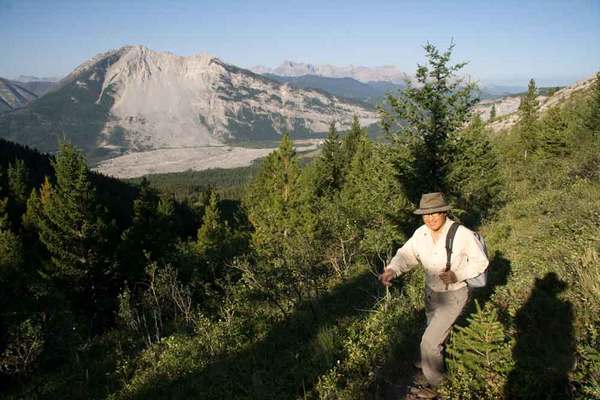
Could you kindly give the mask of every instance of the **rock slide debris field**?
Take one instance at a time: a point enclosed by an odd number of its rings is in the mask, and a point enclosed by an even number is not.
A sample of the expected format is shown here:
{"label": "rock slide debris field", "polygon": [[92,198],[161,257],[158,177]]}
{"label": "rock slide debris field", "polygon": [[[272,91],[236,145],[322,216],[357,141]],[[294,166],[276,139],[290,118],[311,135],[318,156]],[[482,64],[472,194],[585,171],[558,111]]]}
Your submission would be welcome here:
{"label": "rock slide debris field", "polygon": [[[248,166],[255,160],[266,156],[276,148],[261,148],[257,149],[231,146],[205,146],[207,147],[175,148],[160,149],[128,154],[100,162],[93,170],[117,178],[132,178],[152,174],[181,172],[189,170],[203,170],[215,168],[232,168]],[[301,146],[295,146],[298,153],[317,149],[319,141],[303,141]]]}

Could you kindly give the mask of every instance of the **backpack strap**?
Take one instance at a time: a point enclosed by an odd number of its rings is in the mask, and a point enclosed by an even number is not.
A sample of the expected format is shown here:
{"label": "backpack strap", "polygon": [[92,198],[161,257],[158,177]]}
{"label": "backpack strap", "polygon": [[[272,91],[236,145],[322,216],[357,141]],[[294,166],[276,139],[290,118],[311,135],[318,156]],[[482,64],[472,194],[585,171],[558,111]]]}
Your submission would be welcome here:
{"label": "backpack strap", "polygon": [[456,233],[460,225],[459,223],[455,222],[450,226],[446,238],[446,246],[445,244],[447,255],[446,270],[444,271],[450,271],[451,265],[451,259],[453,243]]}

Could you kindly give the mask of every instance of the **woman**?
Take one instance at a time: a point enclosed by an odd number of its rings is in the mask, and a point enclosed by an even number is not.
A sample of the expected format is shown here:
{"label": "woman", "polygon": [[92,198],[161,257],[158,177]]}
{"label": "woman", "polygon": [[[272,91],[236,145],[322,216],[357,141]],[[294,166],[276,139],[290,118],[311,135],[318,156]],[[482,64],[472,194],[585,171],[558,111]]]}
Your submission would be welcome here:
{"label": "woman", "polygon": [[394,278],[412,269],[420,263],[424,267],[426,275],[426,307],[427,327],[422,337],[420,346],[422,371],[431,388],[422,390],[417,394],[424,398],[436,396],[435,387],[441,384],[443,377],[443,346],[453,324],[461,313],[468,299],[468,288],[465,281],[479,275],[487,268],[488,260],[482,247],[472,231],[461,225],[457,230],[452,247],[451,268],[446,272],[446,235],[453,222],[446,216],[450,208],[441,192],[424,194],[421,199],[419,208],[414,213],[423,216],[424,225],[418,228],[413,235],[398,251],[379,278],[384,286],[389,286]]}

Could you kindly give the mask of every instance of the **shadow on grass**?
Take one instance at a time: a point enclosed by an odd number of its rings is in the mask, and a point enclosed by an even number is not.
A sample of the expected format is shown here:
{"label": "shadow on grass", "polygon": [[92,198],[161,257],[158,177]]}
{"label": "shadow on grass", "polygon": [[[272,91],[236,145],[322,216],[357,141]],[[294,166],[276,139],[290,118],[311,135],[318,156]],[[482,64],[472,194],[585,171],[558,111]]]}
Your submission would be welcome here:
{"label": "shadow on grass", "polygon": [[392,343],[393,353],[388,359],[381,369],[372,392],[374,399],[394,400],[404,398],[407,394],[409,388],[413,383],[417,375],[421,372],[415,368],[414,362],[418,360],[420,356],[419,348],[422,334],[426,324],[424,310],[412,312],[407,318],[402,319],[402,326],[397,330],[402,332],[399,338],[391,338]]}
{"label": "shadow on grass", "polygon": [[568,301],[562,300],[557,296],[567,288],[567,284],[553,272],[545,275],[543,279],[536,279],[535,286],[528,300],[516,315],[516,323],[517,333],[516,344],[513,350],[513,357],[516,363],[514,369],[510,372],[505,389],[505,397],[511,399],[568,399],[573,397],[569,385],[568,374],[574,366],[574,330],[573,326],[574,314],[572,304]]}
{"label": "shadow on grass", "polygon": [[370,272],[366,271],[349,280],[318,299],[317,306],[320,311],[318,319],[314,317],[307,304],[299,308],[297,312],[287,319],[275,325],[265,338],[244,351],[229,355],[201,369],[190,371],[187,375],[179,377],[175,380],[162,380],[158,377],[137,390],[131,397],[138,399],[158,398],[181,399],[195,398],[210,399],[273,399],[302,398],[316,383],[319,377],[336,364],[336,358],[325,352],[319,342],[331,340],[334,344],[330,347],[339,348],[339,337],[332,337],[338,332],[335,328],[340,321],[359,318],[362,312],[370,310],[380,297],[379,293],[381,289],[378,281]]}

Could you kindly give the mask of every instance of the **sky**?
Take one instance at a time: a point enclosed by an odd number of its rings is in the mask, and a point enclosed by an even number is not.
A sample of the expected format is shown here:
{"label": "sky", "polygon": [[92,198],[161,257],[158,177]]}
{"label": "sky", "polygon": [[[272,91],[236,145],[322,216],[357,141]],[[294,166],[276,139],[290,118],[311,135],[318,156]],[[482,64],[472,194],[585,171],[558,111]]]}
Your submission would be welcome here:
{"label": "sky", "polygon": [[394,65],[409,73],[414,73],[417,63],[425,63],[423,45],[429,41],[443,50],[454,40],[453,62],[469,61],[465,71],[483,83],[524,85],[533,77],[539,86],[566,85],[600,71],[600,0],[540,1],[447,1],[312,0],[294,1],[276,0],[162,1],[88,0],[66,1],[0,0],[0,77],[13,78],[23,74],[43,77],[64,76],[80,64],[98,53],[123,46],[140,44],[157,51],[167,51],[180,55],[208,53],[234,65],[247,68],[259,65],[275,67],[287,60],[316,64],[381,66]]}

